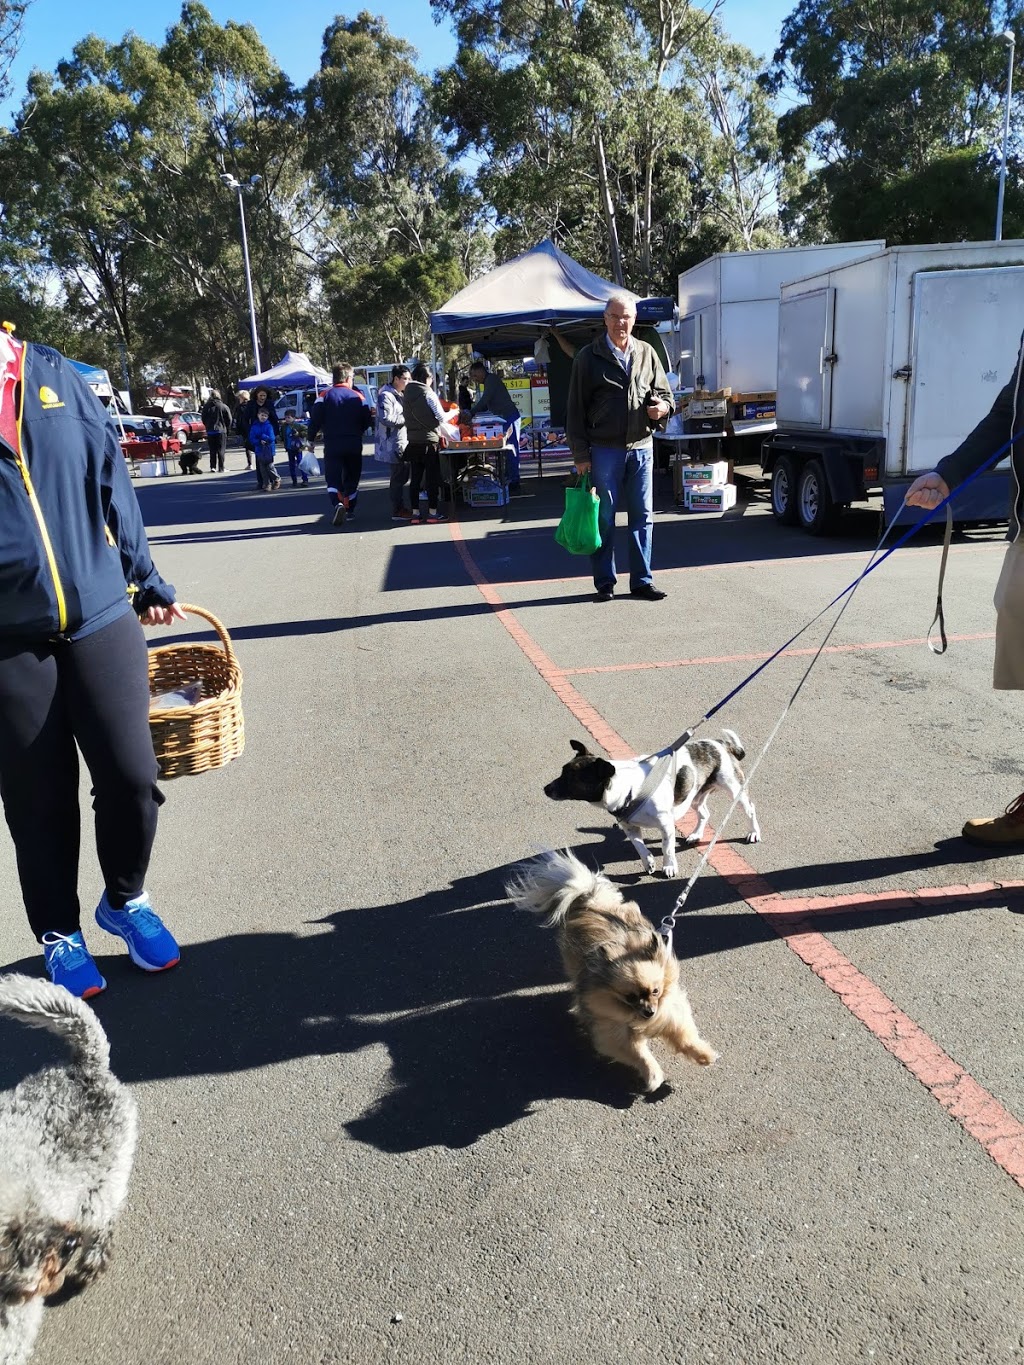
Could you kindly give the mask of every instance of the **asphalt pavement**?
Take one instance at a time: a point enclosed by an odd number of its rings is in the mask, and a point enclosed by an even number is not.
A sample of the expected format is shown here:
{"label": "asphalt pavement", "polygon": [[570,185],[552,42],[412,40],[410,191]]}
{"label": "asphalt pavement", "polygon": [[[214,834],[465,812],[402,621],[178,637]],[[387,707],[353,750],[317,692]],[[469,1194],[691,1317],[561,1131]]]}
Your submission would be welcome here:
{"label": "asphalt pavement", "polygon": [[[212,609],[230,628],[244,671],[246,753],[224,771],[169,783],[148,890],[184,947],[177,970],[147,978],[90,919],[101,883],[87,836],[80,879],[87,934],[110,986],[95,1004],[112,1042],[114,1068],[139,1097],[141,1142],[111,1269],[88,1293],[47,1313],[36,1359],[43,1365],[167,1365],[581,1362],[996,1364],[1024,1358],[1024,856],[987,857],[958,838],[966,817],[997,813],[1024,788],[1020,699],[991,691],[992,606],[1004,527],[957,534],[946,582],[948,653],[938,658],[923,644],[934,603],[940,536],[928,530],[862,584],[751,783],[765,841],[750,847],[737,815],[693,890],[675,936],[696,1020],[721,1057],[710,1071],[663,1054],[671,1091],[655,1104],[633,1095],[629,1075],[597,1059],[573,1026],[553,935],[508,906],[502,885],[515,863],[541,848],[568,846],[622,884],[657,924],[681,885],[642,875],[633,851],[602,812],[543,797],[578,737],[617,756],[658,748],[693,722],[860,572],[878,536],[877,515],[857,512],[830,541],[777,528],[759,487],[725,515],[681,515],[660,479],[653,557],[666,601],[594,603],[586,566],[554,545],[560,478],[527,479],[512,505],[429,527],[392,524],[382,473],[371,461],[356,521],[332,529],[323,484],[261,495],[233,450],[227,474],[138,484],[155,559],[182,599]],[[706,727],[736,729],[756,757],[824,634],[815,627]],[[0,842],[0,962],[22,971],[41,967],[24,922],[9,842]],[[0,1027],[0,1085],[10,1085],[54,1051],[8,1023]],[[687,878],[701,853],[679,855]]]}

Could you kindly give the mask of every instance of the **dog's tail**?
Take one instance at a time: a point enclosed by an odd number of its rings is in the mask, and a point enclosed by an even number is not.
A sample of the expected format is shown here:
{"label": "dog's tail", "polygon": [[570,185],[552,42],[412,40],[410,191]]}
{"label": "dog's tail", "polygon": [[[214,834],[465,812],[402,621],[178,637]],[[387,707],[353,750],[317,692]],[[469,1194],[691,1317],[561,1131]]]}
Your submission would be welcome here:
{"label": "dog's tail", "polygon": [[746,751],[741,739],[735,731],[728,729],[723,729],[722,733],[727,751],[738,761],[742,761],[745,757]]}
{"label": "dog's tail", "polygon": [[91,1073],[104,1071],[109,1063],[109,1043],[99,1020],[89,1005],[66,990],[47,981],[18,974],[0,975],[0,1014],[16,1019],[28,1026],[46,1029],[64,1039],[70,1049],[75,1063]]}
{"label": "dog's tail", "polygon": [[602,874],[591,870],[567,850],[547,852],[535,859],[520,865],[516,875],[506,885],[506,892],[517,907],[545,916],[544,924],[550,927],[561,923],[575,903],[582,903],[593,909],[612,908],[622,904],[621,892]]}

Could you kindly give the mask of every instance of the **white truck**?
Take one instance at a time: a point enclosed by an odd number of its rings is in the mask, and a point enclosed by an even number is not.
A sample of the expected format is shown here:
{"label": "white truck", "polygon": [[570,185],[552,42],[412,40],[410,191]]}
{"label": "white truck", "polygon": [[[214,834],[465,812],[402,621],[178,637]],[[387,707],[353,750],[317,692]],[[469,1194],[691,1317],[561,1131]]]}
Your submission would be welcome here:
{"label": "white truck", "polygon": [[[905,491],[918,474],[930,470],[973,429],[1011,375],[1024,327],[1024,240],[893,247],[845,264],[836,264],[782,285],[778,324],[777,430],[761,445],[761,469],[771,476],[771,502],[776,519],[820,536],[834,529],[843,507],[881,491],[884,521],[915,519],[919,512],[901,510]],[[953,505],[957,521],[1005,520],[1008,509],[1008,474],[1006,461],[975,481]]]}
{"label": "white truck", "polygon": [[780,287],[782,283],[853,260],[877,254],[886,245],[881,240],[717,254],[678,276],[679,356],[674,357],[682,388],[714,391],[729,387],[735,393],[775,392]]}

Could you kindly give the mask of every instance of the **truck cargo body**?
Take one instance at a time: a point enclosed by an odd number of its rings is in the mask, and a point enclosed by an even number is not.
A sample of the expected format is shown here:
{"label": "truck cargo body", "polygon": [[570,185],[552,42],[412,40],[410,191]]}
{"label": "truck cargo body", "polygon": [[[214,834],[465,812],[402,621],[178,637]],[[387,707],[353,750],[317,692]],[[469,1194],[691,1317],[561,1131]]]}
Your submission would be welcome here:
{"label": "truck cargo body", "polygon": [[[902,507],[904,493],[915,478],[957,447],[987,412],[1012,373],[1024,324],[1024,241],[898,247],[782,285],[779,313],[777,431],[762,447],[761,469],[772,474],[772,504],[777,520],[820,533],[834,526],[840,508],[881,490],[885,519],[915,520],[919,513]],[[1008,514],[1008,464],[1005,460],[954,499],[954,514],[959,521],[1001,520]]]}
{"label": "truck cargo body", "polygon": [[716,391],[728,387],[735,393],[775,391],[780,286],[785,282],[862,257],[875,255],[884,248],[883,240],[745,252],[720,253],[679,275],[679,311],[680,354],[677,367],[682,388]]}

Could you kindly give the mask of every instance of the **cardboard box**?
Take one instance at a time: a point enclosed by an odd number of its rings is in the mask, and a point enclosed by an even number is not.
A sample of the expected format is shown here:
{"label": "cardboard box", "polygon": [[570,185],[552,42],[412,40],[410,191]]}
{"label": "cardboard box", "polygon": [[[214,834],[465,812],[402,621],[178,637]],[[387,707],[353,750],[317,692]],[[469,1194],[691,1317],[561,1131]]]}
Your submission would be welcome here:
{"label": "cardboard box", "polygon": [[684,417],[684,434],[690,435],[695,434],[724,434],[724,417]]}
{"label": "cardboard box", "polygon": [[776,404],[775,399],[761,401],[755,401],[733,402],[733,419],[739,421],[763,419],[767,420],[776,418]]}
{"label": "cardboard box", "polygon": [[685,488],[685,506],[688,511],[722,512],[736,505],[736,488],[734,484],[726,484],[711,487],[692,485]]}
{"label": "cardboard box", "polygon": [[682,465],[681,474],[684,487],[695,485],[707,486],[720,486],[728,483],[729,466],[727,461],[718,461],[713,463]]}
{"label": "cardboard box", "polygon": [[728,410],[728,399],[723,398],[719,399],[691,399],[684,410],[684,416],[690,418],[713,417],[722,418],[726,417]]}
{"label": "cardboard box", "polygon": [[701,389],[694,389],[690,395],[691,399],[700,400],[728,399],[733,396],[731,387],[726,387],[712,391]]}
{"label": "cardboard box", "polygon": [[746,403],[752,403],[771,402],[774,406],[777,396],[775,391],[739,393],[732,395],[732,401],[734,405]]}

